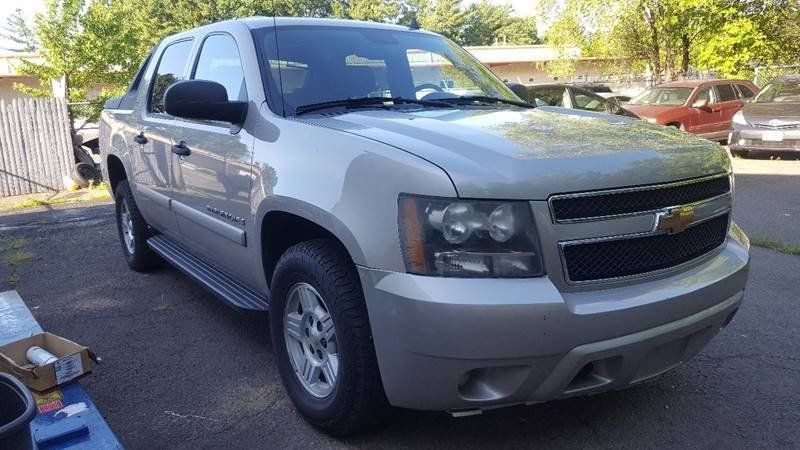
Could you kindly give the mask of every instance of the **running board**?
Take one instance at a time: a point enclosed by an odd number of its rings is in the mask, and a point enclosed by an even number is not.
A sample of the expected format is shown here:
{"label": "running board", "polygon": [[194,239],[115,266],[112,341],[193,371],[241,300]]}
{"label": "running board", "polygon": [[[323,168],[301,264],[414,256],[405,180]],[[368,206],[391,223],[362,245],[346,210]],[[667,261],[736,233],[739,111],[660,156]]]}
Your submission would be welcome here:
{"label": "running board", "polygon": [[184,273],[192,278],[231,306],[237,309],[267,311],[269,307],[269,302],[267,298],[240,283],[224,273],[191,254],[171,239],[162,235],[157,235],[147,240],[150,248],[164,259]]}

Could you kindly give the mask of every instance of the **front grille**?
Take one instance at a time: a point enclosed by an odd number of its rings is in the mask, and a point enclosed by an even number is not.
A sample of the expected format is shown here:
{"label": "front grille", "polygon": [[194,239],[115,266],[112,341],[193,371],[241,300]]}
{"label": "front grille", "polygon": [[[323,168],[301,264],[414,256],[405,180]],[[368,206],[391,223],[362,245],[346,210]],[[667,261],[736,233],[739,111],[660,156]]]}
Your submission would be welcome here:
{"label": "front grille", "polygon": [[728,227],[728,213],[693,226],[680,233],[653,235],[606,241],[566,244],[563,248],[563,255],[569,280],[575,282],[598,280],[631,276],[665,269],[690,261],[711,251],[724,243]]}
{"label": "front grille", "polygon": [[800,128],[800,122],[796,123],[788,123],[780,125],[773,125],[762,123],[758,123],[752,125],[757,128],[776,130],[780,130]]}
{"label": "front grille", "polygon": [[686,204],[711,198],[730,192],[730,181],[728,175],[719,177],[685,181],[664,185],[641,186],[631,190],[621,190],[589,194],[556,196],[551,201],[552,214],[556,221],[578,220],[648,211],[674,206]]}

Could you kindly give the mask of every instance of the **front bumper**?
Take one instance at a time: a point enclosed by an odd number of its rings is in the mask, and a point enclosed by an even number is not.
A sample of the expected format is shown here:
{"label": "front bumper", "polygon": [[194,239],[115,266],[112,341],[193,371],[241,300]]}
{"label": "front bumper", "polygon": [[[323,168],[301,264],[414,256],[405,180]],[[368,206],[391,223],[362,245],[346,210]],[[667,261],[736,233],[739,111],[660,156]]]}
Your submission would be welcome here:
{"label": "front bumper", "polygon": [[[757,128],[742,128],[740,129],[734,129],[730,134],[728,139],[731,150],[736,151],[762,150],[767,151],[800,151],[800,129],[780,130],[773,130]],[[780,140],[774,140],[765,139],[765,135],[769,133],[779,133]]]}
{"label": "front bumper", "polygon": [[663,373],[695,355],[732,318],[742,301],[749,265],[748,244],[731,235],[717,254],[703,263],[669,277],[597,291],[560,292],[548,278],[524,279],[451,279],[411,275],[359,267],[359,272],[364,289],[383,384],[389,401],[396,406],[427,410],[477,410],[522,403],[532,403],[623,387]]}

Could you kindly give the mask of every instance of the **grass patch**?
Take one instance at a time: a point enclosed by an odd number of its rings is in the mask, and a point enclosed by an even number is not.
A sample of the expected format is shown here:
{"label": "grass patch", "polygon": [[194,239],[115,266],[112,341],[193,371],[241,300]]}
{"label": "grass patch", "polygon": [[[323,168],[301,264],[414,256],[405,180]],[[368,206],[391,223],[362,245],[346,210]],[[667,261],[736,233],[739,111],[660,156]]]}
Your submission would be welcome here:
{"label": "grass patch", "polygon": [[13,268],[16,268],[32,261],[35,255],[32,253],[22,249],[18,249],[9,253],[5,258],[5,261],[7,265]]}
{"label": "grass patch", "polygon": [[33,196],[17,202],[13,203],[0,204],[0,212],[32,208],[43,207],[65,204],[106,200],[110,200],[111,196],[104,182],[89,187],[78,192],[66,194],[62,193],[56,194],[44,194]]}
{"label": "grass patch", "polygon": [[16,273],[11,275],[6,278],[6,282],[11,286],[15,286],[19,283],[20,279],[19,274],[18,276]]}
{"label": "grass patch", "polygon": [[800,256],[800,246],[787,245],[783,243],[776,241],[768,239],[762,238],[750,238],[751,245],[768,249],[782,253],[796,256]]}

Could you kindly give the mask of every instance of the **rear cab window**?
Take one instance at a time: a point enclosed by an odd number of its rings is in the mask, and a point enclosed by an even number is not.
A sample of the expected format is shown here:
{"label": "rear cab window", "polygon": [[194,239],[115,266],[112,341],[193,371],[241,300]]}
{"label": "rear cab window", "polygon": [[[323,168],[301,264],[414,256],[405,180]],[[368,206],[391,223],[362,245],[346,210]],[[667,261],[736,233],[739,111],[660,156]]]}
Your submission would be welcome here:
{"label": "rear cab window", "polygon": [[185,77],[187,63],[192,49],[193,40],[188,39],[169,44],[162,53],[157,66],[151,83],[147,109],[149,113],[158,114],[166,114],[164,108],[164,93],[169,86]]}

